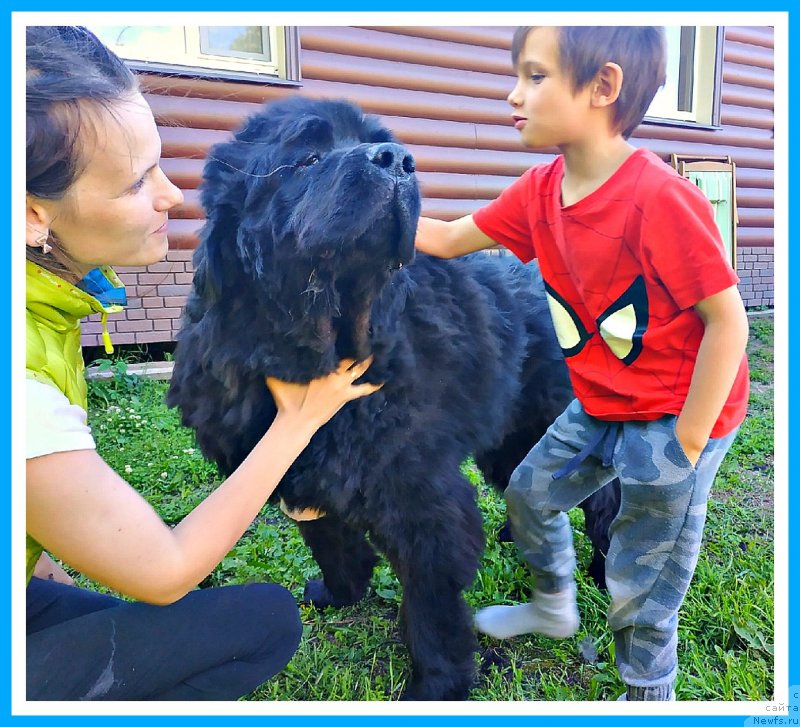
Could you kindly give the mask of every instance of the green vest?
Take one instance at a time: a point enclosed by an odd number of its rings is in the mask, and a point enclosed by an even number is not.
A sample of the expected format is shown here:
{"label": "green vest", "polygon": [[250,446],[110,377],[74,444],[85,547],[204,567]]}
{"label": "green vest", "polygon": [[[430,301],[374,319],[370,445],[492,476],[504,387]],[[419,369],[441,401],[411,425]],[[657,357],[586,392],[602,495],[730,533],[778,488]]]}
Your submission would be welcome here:
{"label": "green vest", "polygon": [[[95,313],[101,313],[104,345],[108,353],[114,352],[105,325],[106,314],[123,311],[121,306],[103,306],[97,299],[27,259],[26,267],[26,377],[57,387],[71,403],[87,409],[87,386],[85,380],[80,338],[80,319]],[[34,568],[43,549],[31,536],[26,534],[26,583],[30,580]],[[122,283],[110,267],[102,267],[102,272],[114,287],[122,287]]]}

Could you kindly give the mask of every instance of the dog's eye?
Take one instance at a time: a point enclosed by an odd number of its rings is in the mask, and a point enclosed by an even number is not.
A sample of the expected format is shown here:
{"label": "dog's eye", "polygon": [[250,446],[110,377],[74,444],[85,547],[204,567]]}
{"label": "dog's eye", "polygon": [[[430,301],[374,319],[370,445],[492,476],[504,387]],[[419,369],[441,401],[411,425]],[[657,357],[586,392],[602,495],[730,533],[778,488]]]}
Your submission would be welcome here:
{"label": "dog's eye", "polygon": [[313,154],[300,162],[299,166],[308,167],[312,166],[320,161],[320,157],[316,154]]}

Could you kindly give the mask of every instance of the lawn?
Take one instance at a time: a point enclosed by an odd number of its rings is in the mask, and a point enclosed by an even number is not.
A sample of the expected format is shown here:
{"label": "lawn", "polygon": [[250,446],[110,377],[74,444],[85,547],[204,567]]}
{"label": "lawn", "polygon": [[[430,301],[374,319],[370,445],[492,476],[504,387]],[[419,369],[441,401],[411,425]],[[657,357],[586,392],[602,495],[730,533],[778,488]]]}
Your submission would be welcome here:
{"label": "lawn", "polygon": [[[773,693],[774,632],[773,627],[773,318],[769,316],[752,319],[749,350],[752,387],[748,415],[717,479],[709,509],[705,540],[693,585],[682,609],[679,631],[680,673],[676,687],[679,700],[770,700]],[[389,567],[383,561],[376,569],[369,596],[355,607],[320,611],[301,606],[305,638],[288,668],[249,698],[259,700],[397,700],[408,675],[408,657],[397,630],[396,618],[402,590]],[[191,431],[180,426],[177,414],[162,405],[166,384],[127,376],[123,362],[111,364],[118,373],[112,380],[90,382],[90,420],[101,455],[148,499],[167,522],[177,522],[217,485],[220,477],[197,449]],[[624,690],[614,667],[613,640],[604,618],[609,599],[584,575],[591,549],[581,530],[582,512],[572,512],[581,571],[577,574],[582,625],[576,637],[559,642],[537,637],[521,637],[503,642],[482,637],[479,675],[471,700],[612,700]],[[318,569],[292,523],[275,508],[266,506],[240,541],[202,586],[265,580],[285,584],[299,600],[306,578],[318,576]],[[472,607],[525,600],[529,591],[529,577],[512,544],[498,542],[496,532],[505,518],[503,499],[486,486],[474,466],[468,461],[462,467],[479,492],[488,543],[479,573],[466,598]]]}

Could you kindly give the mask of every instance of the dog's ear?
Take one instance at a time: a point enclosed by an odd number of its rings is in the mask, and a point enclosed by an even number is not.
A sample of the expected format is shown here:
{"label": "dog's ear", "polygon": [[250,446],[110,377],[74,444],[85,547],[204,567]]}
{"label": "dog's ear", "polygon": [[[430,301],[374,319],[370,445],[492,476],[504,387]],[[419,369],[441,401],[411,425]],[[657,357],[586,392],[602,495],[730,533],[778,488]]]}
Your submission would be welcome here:
{"label": "dog's ear", "polygon": [[233,249],[236,243],[237,231],[240,225],[240,215],[246,194],[245,175],[244,170],[248,163],[249,150],[246,144],[233,140],[212,147],[204,167],[201,188],[201,201],[206,214],[206,222],[201,231],[201,245],[194,257],[195,289],[210,304],[221,294],[223,282],[223,268],[227,249]]}
{"label": "dog's ear", "polygon": [[202,244],[195,250],[192,258],[194,274],[193,277],[193,291],[203,302],[203,307],[206,308],[216,302],[220,296],[219,274],[209,270],[207,250],[206,245]]}

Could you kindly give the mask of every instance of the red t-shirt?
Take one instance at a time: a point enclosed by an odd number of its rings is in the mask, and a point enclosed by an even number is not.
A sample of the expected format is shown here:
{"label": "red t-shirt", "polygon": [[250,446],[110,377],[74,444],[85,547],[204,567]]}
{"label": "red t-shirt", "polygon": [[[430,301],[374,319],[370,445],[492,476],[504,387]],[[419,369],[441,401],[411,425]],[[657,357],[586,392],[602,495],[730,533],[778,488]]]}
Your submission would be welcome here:
{"label": "red t-shirt", "polygon": [[[739,282],[727,260],[710,203],[698,188],[646,149],[637,149],[601,187],[571,206],[560,205],[564,158],[531,168],[494,201],[472,215],[476,224],[486,235],[509,249],[524,262],[537,257],[545,283],[548,302],[558,338],[568,364],[575,394],[588,413],[603,420],[651,420],[666,414],[680,414],[687,395],[704,327],[693,305]],[[748,362],[743,356],[731,393],[710,435],[721,438],[741,423],[746,413],[749,388]]]}

